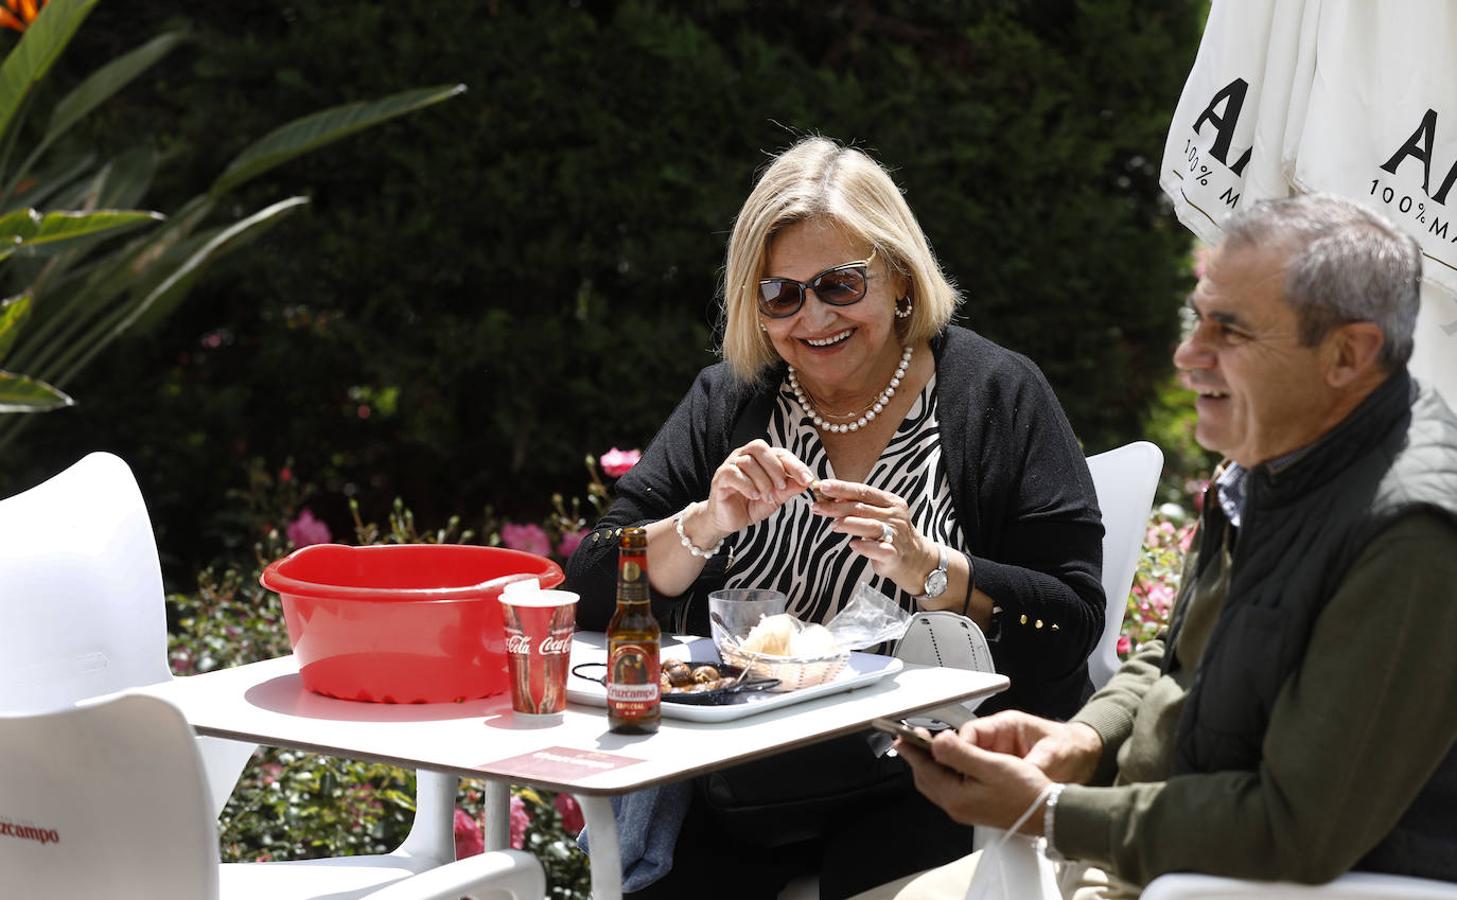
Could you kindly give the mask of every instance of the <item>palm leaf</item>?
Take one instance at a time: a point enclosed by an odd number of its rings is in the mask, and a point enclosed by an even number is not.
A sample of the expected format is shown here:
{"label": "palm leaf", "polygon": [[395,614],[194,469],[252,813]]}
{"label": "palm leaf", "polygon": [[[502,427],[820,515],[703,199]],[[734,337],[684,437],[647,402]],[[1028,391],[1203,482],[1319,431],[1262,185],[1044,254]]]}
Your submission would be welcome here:
{"label": "palm leaf", "polygon": [[50,201],[54,196],[74,185],[76,181],[92,170],[96,160],[94,155],[88,153],[78,157],[68,157],[56,163],[45,170],[17,185],[14,191],[4,199],[4,208],[55,206],[61,205]]}
{"label": "palm leaf", "polygon": [[295,120],[279,128],[252,144],[233,160],[212,186],[210,193],[217,197],[264,172],[298,156],[382,122],[441,102],[464,91],[466,85],[458,84],[405,91],[370,102],[357,102],[327,109]]}
{"label": "palm leaf", "polygon": [[261,234],[292,211],[308,202],[304,197],[292,197],[269,206],[229,226],[193,254],[158,286],[136,302],[122,307],[76,342],[68,353],[54,364],[60,374],[55,380],[59,383],[66,383],[102,350],[155,308],[161,310],[154,315],[163,315],[181,301],[206,266],[218,258]]}
{"label": "palm leaf", "polygon": [[23,235],[35,227],[34,222],[40,216],[35,210],[23,208],[0,215],[0,242],[7,244],[18,244],[23,239]]}
{"label": "palm leaf", "polygon": [[17,337],[21,328],[28,318],[32,303],[32,295],[28,292],[0,301],[0,361],[3,361]]}
{"label": "palm leaf", "polygon": [[0,370],[0,413],[42,412],[74,405],[74,401],[69,396],[48,384],[28,377]]}
{"label": "palm leaf", "polygon": [[147,143],[127,151],[110,160],[107,165],[108,175],[97,200],[97,206],[104,208],[130,208],[140,203],[153,182],[158,166],[158,153],[151,144]]}
{"label": "palm leaf", "polygon": [[156,63],[184,39],[179,31],[163,34],[99,68],[55,105],[45,135],[11,177],[6,193],[27,174],[34,163],[52,144],[92,111]]}
{"label": "palm leaf", "polygon": [[130,318],[124,324],[124,328],[133,325],[154,327],[169,315],[181,302],[206,267],[228,253],[238,249],[261,236],[283,219],[309,202],[306,197],[296,196],[275,203],[223,229],[206,241],[201,248],[193,252],[181,266],[163,282],[145,295]]}
{"label": "palm leaf", "polygon": [[113,60],[95,71],[56,105],[41,144],[49,145],[64,134],[81,119],[159,61],[185,39],[181,32],[168,32],[160,35],[143,45]]}
{"label": "palm leaf", "polygon": [[55,62],[98,0],[52,0],[24,33],[19,42],[0,65],[0,134],[6,133],[24,103]]}
{"label": "palm leaf", "polygon": [[[71,210],[126,209],[140,203],[156,172],[156,153],[148,144],[115,157],[97,170],[90,179],[57,196],[56,208]],[[96,248],[107,243],[113,235],[111,231],[69,241],[59,252],[45,254],[50,259],[39,277],[43,280],[33,284],[37,295],[51,296],[55,284],[61,281]]]}
{"label": "palm leaf", "polygon": [[45,379],[53,374],[52,361],[62,355],[71,356],[80,349],[74,344],[98,317],[113,309],[115,299],[139,280],[147,278],[156,266],[160,266],[173,246],[183,241],[212,210],[214,205],[206,195],[199,195],[177,212],[159,229],[129,242],[122,248],[103,257],[86,273],[84,283],[77,285],[68,283],[65,290],[48,290],[37,307],[34,325],[16,349],[12,363]]}
{"label": "palm leaf", "polygon": [[35,253],[52,252],[68,242],[103,234],[117,234],[160,221],[164,218],[160,213],[135,210],[100,210],[92,212],[57,211],[43,214],[31,209],[22,209],[0,216],[0,242]]}

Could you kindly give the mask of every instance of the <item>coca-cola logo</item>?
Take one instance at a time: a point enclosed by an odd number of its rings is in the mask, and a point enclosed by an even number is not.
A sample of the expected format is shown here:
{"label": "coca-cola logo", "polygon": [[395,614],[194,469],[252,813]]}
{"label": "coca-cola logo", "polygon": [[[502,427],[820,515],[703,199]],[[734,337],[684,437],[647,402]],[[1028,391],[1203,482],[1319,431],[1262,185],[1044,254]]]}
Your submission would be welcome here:
{"label": "coca-cola logo", "polygon": [[[544,655],[564,655],[570,653],[571,643],[571,635],[549,635],[544,637],[538,647],[538,652]],[[512,634],[507,637],[506,646],[507,652],[516,655],[527,655],[531,649],[531,641],[525,634]]]}

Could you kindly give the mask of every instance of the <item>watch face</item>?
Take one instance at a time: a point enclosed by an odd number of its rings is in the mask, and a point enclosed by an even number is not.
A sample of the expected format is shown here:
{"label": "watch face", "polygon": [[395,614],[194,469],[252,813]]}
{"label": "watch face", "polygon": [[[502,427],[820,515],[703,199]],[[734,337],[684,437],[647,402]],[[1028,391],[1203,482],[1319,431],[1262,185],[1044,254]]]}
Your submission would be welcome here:
{"label": "watch face", "polygon": [[939,568],[932,571],[927,577],[925,583],[925,597],[933,599],[941,595],[945,590],[947,586],[948,580],[947,574],[945,570]]}

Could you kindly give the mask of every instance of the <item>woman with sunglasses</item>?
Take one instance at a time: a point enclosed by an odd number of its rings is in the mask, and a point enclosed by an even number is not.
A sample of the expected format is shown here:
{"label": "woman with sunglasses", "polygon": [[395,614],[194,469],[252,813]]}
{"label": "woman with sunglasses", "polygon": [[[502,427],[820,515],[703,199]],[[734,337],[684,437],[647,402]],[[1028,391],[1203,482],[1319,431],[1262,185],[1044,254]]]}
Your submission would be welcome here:
{"label": "woman with sunglasses", "polygon": [[[952,610],[968,616],[988,634],[997,668],[1011,678],[1011,689],[984,702],[980,713],[1013,707],[1065,719],[1091,692],[1085,659],[1102,632],[1101,523],[1084,457],[1056,398],[1032,362],[950,322],[959,301],[901,193],[884,169],[863,153],[819,137],[793,145],[768,166],[737,217],[728,248],[724,290],[724,362],[704,370],[637,465],[618,482],[614,505],[568,563],[568,586],[581,593],[578,624],[602,630],[613,610],[616,528],[640,524],[648,530],[650,579],[664,631],[708,634],[706,594],[721,587],[774,588],[790,597],[789,611],[803,621],[828,622],[863,580],[910,610]],[[966,852],[970,835],[917,796],[898,760],[853,759],[855,737],[756,763],[751,771],[762,785],[783,776],[788,795],[805,780],[842,778],[841,803],[786,805],[762,818],[783,842],[808,836],[809,844],[773,848],[774,835],[746,834],[725,815],[730,837],[715,829],[714,786],[694,796],[670,875],[640,896],[666,896],[696,889],[676,876],[727,864],[760,887],[737,896],[774,896],[774,886],[799,867],[820,873],[822,897],[844,896]]]}

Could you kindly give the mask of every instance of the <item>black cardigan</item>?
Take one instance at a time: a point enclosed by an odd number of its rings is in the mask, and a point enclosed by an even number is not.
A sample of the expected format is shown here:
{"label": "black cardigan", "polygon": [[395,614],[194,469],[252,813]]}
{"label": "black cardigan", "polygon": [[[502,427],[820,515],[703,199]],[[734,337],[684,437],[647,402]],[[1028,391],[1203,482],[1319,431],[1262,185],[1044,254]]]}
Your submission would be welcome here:
{"label": "black cardigan", "polygon": [[[952,501],[975,566],[976,586],[994,599],[1004,610],[989,636],[997,670],[1012,679],[1009,690],[984,702],[982,713],[1013,707],[1056,718],[1069,718],[1091,692],[1086,660],[1104,629],[1104,597],[1100,582],[1102,527],[1091,478],[1080,448],[1051,388],[1033,362],[968,330],[952,325],[934,339],[939,418]],[[634,467],[617,482],[613,505],[568,561],[566,587],[581,594],[578,627],[603,631],[615,607],[616,537],[622,527],[658,522],[707,495],[712,474],[733,449],[765,433],[783,366],[755,384],[740,382],[723,363],[705,368]],[[685,596],[657,599],[654,612],[673,630],[707,634],[706,594],[721,585],[726,553],[712,560]]]}

